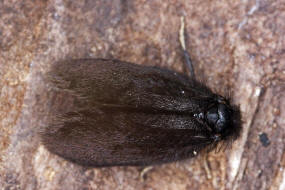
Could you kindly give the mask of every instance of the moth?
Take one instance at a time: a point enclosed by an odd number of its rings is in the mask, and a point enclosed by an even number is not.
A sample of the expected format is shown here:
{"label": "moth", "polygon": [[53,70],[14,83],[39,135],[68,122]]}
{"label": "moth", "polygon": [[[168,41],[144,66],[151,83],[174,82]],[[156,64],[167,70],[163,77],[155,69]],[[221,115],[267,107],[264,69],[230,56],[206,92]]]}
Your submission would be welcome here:
{"label": "moth", "polygon": [[66,101],[64,108],[59,105],[57,109],[51,113],[52,118],[48,125],[41,131],[42,142],[49,151],[79,165],[91,167],[120,166],[142,166],[160,164],[185,159],[196,156],[201,151],[215,148],[219,142],[230,142],[238,137],[241,129],[240,124],[240,112],[237,106],[231,105],[228,99],[211,91],[208,87],[196,80],[190,56],[184,48],[184,53],[191,75],[189,76],[163,68],[139,65],[123,61],[107,59],[78,59],[59,62],[53,65],[48,77],[51,88]]}

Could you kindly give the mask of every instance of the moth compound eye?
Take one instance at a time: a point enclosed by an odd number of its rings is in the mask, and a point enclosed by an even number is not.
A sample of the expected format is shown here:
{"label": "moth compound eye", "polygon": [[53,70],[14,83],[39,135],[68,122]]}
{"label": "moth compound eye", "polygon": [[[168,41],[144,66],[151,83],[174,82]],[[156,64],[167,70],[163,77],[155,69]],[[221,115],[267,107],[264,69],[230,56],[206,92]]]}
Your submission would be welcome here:
{"label": "moth compound eye", "polygon": [[230,111],[225,104],[219,104],[218,107],[218,111],[219,119],[216,124],[216,128],[217,132],[222,133],[227,127],[229,125],[230,117],[231,114]]}
{"label": "moth compound eye", "polygon": [[211,127],[214,126],[215,126],[219,118],[218,111],[216,106],[211,107],[208,111],[207,110],[206,117],[207,122]]}
{"label": "moth compound eye", "polygon": [[221,103],[217,105],[212,107],[208,110],[206,114],[206,118],[208,123],[215,131],[215,132],[220,134],[224,132],[229,124],[230,119],[230,115],[231,115],[230,111],[225,104],[221,104]]}

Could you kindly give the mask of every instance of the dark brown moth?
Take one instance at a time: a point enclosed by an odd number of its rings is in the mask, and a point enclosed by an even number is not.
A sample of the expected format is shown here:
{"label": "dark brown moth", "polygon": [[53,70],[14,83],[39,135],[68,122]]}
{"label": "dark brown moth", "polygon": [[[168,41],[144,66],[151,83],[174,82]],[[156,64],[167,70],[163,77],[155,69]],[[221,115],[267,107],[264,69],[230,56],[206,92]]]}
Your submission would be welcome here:
{"label": "dark brown moth", "polygon": [[[195,80],[193,68],[190,77],[164,68],[144,66],[117,60],[103,59],[78,59],[59,62],[53,65],[48,77],[51,88],[59,94],[63,94],[68,104],[67,108],[59,108],[51,114],[53,118],[41,133],[42,142],[49,151],[77,164],[91,167],[118,166],[124,165],[141,166],[165,163],[185,159],[194,156],[202,150],[214,148],[220,142],[233,140],[238,137],[241,129],[240,124],[240,113],[238,108],[230,104],[228,99],[214,93],[206,86]],[[192,66],[188,53],[184,50],[187,63]]]}

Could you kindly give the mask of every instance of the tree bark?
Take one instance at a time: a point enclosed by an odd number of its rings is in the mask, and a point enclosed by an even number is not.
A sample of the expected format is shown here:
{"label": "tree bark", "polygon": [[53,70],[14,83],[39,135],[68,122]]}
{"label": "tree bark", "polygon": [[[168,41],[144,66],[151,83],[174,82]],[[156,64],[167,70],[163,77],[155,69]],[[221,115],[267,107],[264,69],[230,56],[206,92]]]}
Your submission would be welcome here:
{"label": "tree bark", "polygon": [[[285,156],[284,152],[285,138],[285,21],[285,3],[281,0],[232,1],[222,0],[214,0],[132,1],[125,0],[115,1],[108,0],[88,1],[55,1],[0,1],[0,180],[0,186],[4,189],[131,189],[137,190],[144,189],[210,190],[217,189],[256,189],[285,190]],[[43,77],[53,62],[60,60],[78,58],[114,58],[139,64],[161,66],[184,73],[183,56],[178,37],[181,16],[185,17],[188,50],[193,60],[196,74],[205,83],[220,94],[230,95],[234,103],[240,106],[242,112],[243,128],[240,138],[228,149],[217,153],[213,152],[185,161],[156,166],[148,172],[142,181],[140,174],[142,168],[130,167],[120,167],[89,169],[72,164],[48,152],[41,144],[37,133],[40,127],[45,125],[48,116],[47,111],[53,102],[44,83]]]}

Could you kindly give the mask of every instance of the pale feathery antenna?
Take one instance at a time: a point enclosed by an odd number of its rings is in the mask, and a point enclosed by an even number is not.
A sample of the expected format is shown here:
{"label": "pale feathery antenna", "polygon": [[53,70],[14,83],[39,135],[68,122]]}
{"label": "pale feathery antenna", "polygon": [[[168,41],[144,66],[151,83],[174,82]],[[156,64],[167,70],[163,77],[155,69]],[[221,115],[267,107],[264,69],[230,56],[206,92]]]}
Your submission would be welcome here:
{"label": "pale feathery antenna", "polygon": [[189,54],[186,49],[185,36],[185,20],[183,16],[181,18],[181,26],[179,32],[179,39],[183,52],[187,67],[190,74],[190,77],[195,79],[194,67],[193,66],[192,61]]}

